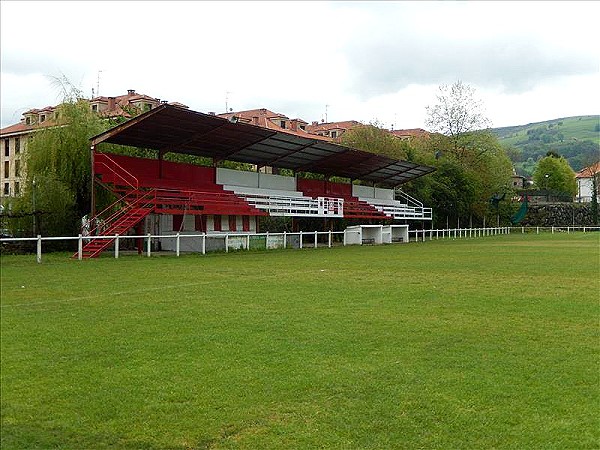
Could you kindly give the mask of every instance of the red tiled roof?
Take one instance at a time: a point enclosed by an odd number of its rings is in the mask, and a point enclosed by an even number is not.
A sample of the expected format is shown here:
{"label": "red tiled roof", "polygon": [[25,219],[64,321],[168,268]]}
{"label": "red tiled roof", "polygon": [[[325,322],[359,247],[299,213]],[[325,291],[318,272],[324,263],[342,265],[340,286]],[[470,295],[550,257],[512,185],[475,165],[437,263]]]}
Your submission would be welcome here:
{"label": "red tiled roof", "polygon": [[576,174],[576,178],[590,178],[595,174],[596,174],[600,173],[600,161],[596,163],[583,169]]}
{"label": "red tiled roof", "polygon": [[217,116],[229,119],[233,116],[239,117],[239,118],[252,120],[254,116],[255,117],[265,117],[270,119],[277,118],[290,119],[283,114],[274,112],[264,108],[263,108],[249,110],[239,111],[217,114]]}
{"label": "red tiled roof", "polygon": [[311,133],[317,133],[323,131],[327,131],[339,129],[343,130],[347,130],[362,125],[360,122],[353,120],[348,121],[330,122],[324,123],[320,123],[316,125],[307,125],[306,130]]}
{"label": "red tiled roof", "polygon": [[[294,135],[327,141],[333,141],[329,138],[324,136],[316,136],[298,128],[296,131],[289,128],[282,128],[271,120],[276,119],[283,119],[290,120],[287,116],[268,110],[264,108],[219,114],[216,116],[228,119],[236,116],[242,123],[246,123],[275,131],[283,132]],[[304,121],[296,119],[300,122],[305,123]]]}
{"label": "red tiled roof", "polygon": [[396,136],[401,137],[419,137],[428,136],[430,133],[423,129],[419,128],[414,128],[416,129],[405,129],[393,130],[389,131]]}
{"label": "red tiled roof", "polygon": [[0,136],[8,134],[25,132],[34,129],[34,126],[30,125],[28,125],[23,122],[22,122],[0,129]]}

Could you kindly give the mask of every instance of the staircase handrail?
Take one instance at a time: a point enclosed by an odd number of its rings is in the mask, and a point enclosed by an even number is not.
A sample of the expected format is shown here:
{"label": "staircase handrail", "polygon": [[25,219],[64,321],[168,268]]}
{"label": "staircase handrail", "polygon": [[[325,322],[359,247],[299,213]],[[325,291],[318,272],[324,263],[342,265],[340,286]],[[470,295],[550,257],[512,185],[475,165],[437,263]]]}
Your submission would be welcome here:
{"label": "staircase handrail", "polygon": [[[123,214],[138,206],[141,203],[145,202],[151,198],[156,196],[156,190],[150,190],[143,195],[139,197],[139,192],[135,193],[138,195],[133,202],[129,203],[124,207],[119,209],[111,214],[110,216],[103,220],[103,222],[113,222],[118,216]],[[97,224],[89,230],[89,235],[95,235],[100,225],[99,219],[101,215],[113,207],[118,203],[124,200],[125,196],[118,199],[102,211],[91,218],[89,222]]]}
{"label": "staircase handrail", "polygon": [[[96,153],[96,157],[101,156],[100,160],[96,160],[97,163],[101,164],[126,183],[130,187],[135,190],[139,189],[139,180],[132,174],[126,169],[119,164],[113,159],[105,153]],[[115,170],[115,167],[118,168],[127,175],[133,180],[134,184],[129,181],[122,175]],[[104,162],[102,158],[108,159],[114,166],[111,166]]]}
{"label": "staircase handrail", "polygon": [[408,204],[412,203],[413,205],[410,206],[414,206],[423,207],[423,205],[420,201],[406,193],[400,189],[396,189],[394,192],[396,193],[394,194],[398,194],[409,202]]}

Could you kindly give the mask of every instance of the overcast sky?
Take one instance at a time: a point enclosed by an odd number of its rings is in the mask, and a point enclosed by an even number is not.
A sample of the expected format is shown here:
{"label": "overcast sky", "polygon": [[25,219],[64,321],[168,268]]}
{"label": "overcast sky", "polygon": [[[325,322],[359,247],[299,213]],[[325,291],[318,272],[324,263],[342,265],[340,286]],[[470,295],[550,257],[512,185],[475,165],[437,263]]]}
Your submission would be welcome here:
{"label": "overcast sky", "polygon": [[24,110],[57,104],[62,98],[50,79],[64,75],[89,98],[93,91],[106,96],[124,95],[129,88],[164,100],[181,102],[200,112],[224,112],[226,107],[241,110],[263,107],[308,121],[327,119],[333,121],[356,119],[363,122],[377,121],[389,128],[424,128],[426,106],[434,104],[438,86],[460,80],[474,87],[494,127],[523,124],[562,117],[600,113],[600,47],[598,43],[599,2],[191,2],[83,2],[34,2],[0,1],[1,38],[1,127],[18,122]]}

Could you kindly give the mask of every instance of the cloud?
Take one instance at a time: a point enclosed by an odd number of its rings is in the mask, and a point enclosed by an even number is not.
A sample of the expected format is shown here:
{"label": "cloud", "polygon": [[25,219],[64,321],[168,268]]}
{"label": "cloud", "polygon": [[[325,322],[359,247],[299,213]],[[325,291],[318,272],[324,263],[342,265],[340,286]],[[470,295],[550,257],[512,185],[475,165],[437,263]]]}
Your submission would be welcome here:
{"label": "cloud", "polygon": [[[598,50],[590,45],[585,23],[580,24],[583,30],[568,33],[560,32],[556,24],[557,19],[568,20],[572,12],[566,16],[546,16],[546,8],[557,9],[552,5],[541,3],[539,9],[526,5],[533,17],[527,16],[527,11],[504,8],[499,9],[492,3],[486,16],[477,10],[483,5],[451,2],[447,4],[436,3],[422,6],[402,2],[372,9],[364,21],[362,31],[357,32],[342,48],[351,74],[350,90],[365,98],[396,92],[412,84],[442,84],[460,80],[486,88],[497,88],[510,94],[526,92],[540,83],[566,76],[591,74],[598,72]],[[497,12],[501,17],[492,18]],[[523,16],[531,21],[523,20]]]}

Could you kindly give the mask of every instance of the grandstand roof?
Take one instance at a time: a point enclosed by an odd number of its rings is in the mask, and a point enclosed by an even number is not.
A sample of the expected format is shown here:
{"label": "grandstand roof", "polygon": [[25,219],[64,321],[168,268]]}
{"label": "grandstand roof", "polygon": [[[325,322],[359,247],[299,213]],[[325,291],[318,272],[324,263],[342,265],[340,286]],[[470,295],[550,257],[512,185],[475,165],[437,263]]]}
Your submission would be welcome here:
{"label": "grandstand roof", "polygon": [[171,105],[164,104],[92,138],[92,144],[97,145],[103,142],[149,149],[208,157],[218,160],[228,160],[266,166],[291,169],[296,171],[317,173],[373,182],[389,186],[396,186],[434,171],[434,168],[371,153],[332,143],[313,137],[300,136],[296,133],[268,129]]}

